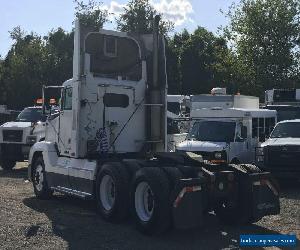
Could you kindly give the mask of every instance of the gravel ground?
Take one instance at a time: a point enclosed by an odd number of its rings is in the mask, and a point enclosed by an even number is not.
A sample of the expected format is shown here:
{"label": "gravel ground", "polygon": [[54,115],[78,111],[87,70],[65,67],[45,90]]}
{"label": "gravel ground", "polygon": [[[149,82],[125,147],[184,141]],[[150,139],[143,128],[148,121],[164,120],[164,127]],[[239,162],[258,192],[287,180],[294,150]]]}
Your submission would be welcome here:
{"label": "gravel ground", "polygon": [[[26,180],[27,176],[26,164],[18,164],[17,168],[11,172],[6,172],[0,169],[0,249],[239,249],[239,234],[279,234],[296,233],[300,240],[300,184],[293,185],[293,187],[284,187],[281,196],[281,215],[271,216],[265,218],[258,223],[252,225],[240,227],[221,226],[213,215],[208,215],[206,226],[195,230],[182,231],[174,230],[161,237],[147,237],[136,231],[130,220],[121,224],[112,224],[104,221],[96,214],[94,202],[84,201],[66,196],[57,194],[50,201],[42,201],[35,199],[31,184]],[[299,241],[294,249],[300,249]]]}

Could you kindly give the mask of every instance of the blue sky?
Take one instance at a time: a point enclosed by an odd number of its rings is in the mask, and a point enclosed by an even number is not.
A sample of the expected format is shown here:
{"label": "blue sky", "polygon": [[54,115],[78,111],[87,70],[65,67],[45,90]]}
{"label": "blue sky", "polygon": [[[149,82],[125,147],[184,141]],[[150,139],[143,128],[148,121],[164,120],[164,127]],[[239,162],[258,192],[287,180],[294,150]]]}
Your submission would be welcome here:
{"label": "blue sky", "polygon": [[[69,32],[72,28],[74,17],[74,5],[72,0],[1,0],[0,17],[0,54],[3,58],[7,53],[12,43],[8,31],[12,30],[16,26],[20,25],[22,29],[28,32],[32,31],[41,35],[45,35],[49,30],[61,27]],[[154,7],[165,15],[165,17],[175,22],[175,31],[179,31],[186,27],[190,31],[194,30],[198,25],[205,27],[210,31],[217,32],[218,27],[227,23],[227,21],[223,14],[220,13],[219,9],[228,10],[229,5],[239,0],[150,0]],[[117,15],[122,9],[123,5],[128,2],[124,0],[102,0],[105,8]],[[114,28],[114,24],[106,26],[106,28]]]}

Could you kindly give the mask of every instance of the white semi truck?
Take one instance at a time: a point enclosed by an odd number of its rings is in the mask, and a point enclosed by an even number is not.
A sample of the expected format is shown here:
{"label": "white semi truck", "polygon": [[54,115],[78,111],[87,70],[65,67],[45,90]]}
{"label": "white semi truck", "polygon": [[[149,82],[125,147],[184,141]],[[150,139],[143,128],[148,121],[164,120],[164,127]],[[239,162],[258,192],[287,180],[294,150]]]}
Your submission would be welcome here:
{"label": "white semi truck", "polygon": [[31,107],[27,107],[20,113],[15,121],[6,122],[0,126],[0,165],[3,169],[7,170],[11,170],[15,165],[17,161],[23,161],[28,159],[30,148],[35,142],[41,141],[45,139],[45,126],[46,116],[43,114],[41,106],[35,106]]}
{"label": "white semi truck", "polygon": [[176,145],[176,150],[193,152],[202,155],[203,159],[215,163],[232,163],[236,164],[243,163],[255,163],[255,150],[269,135],[276,123],[276,111],[263,109],[252,109],[218,108],[204,108],[191,111],[191,115],[192,123],[191,128],[186,138],[186,140]]}
{"label": "white semi truck", "polygon": [[203,223],[202,214],[214,210],[221,221],[233,223],[250,223],[258,220],[267,215],[279,213],[279,203],[278,192],[272,181],[270,174],[262,172],[254,166],[247,165],[241,166],[234,165],[222,166],[204,163],[201,156],[189,153],[166,153],[167,146],[166,131],[167,116],[166,101],[167,92],[166,63],[163,37],[158,34],[159,17],[155,17],[153,34],[147,35],[123,33],[105,30],[95,31],[89,27],[85,27],[76,20],[73,65],[73,78],[63,83],[60,115],[47,120],[45,141],[34,144],[30,151],[28,174],[37,198],[44,199],[50,198],[54,191],[64,193],[86,199],[95,199],[99,213],[108,221],[118,221],[124,219],[131,213],[137,227],[142,232],[148,234],[157,234],[167,230],[171,225],[181,228],[193,227]]}

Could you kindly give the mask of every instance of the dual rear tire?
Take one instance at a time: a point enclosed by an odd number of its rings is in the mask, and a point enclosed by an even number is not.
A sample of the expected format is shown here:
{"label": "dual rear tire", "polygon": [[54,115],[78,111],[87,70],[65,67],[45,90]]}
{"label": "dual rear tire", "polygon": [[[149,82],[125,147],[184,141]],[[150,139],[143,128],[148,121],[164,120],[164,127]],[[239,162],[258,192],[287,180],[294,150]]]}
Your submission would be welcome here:
{"label": "dual rear tire", "polygon": [[178,170],[170,170],[164,171],[163,168],[153,167],[145,167],[138,169],[131,179],[125,166],[119,163],[109,163],[102,166],[98,174],[96,182],[96,200],[99,213],[106,219],[110,221],[117,221],[127,218],[131,213],[135,224],[139,231],[149,235],[160,234],[167,230],[171,225],[172,218],[171,214],[171,203],[170,194],[171,188],[179,177]]}

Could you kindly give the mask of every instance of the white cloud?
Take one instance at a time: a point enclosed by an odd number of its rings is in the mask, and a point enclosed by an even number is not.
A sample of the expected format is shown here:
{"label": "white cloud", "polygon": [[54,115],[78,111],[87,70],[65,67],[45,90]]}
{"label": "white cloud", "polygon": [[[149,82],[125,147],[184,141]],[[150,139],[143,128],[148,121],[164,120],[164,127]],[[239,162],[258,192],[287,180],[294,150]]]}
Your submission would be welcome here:
{"label": "white cloud", "polygon": [[109,18],[112,22],[116,16],[117,17],[124,11],[124,7],[126,6],[125,4],[121,4],[115,1],[111,1],[109,5],[103,5],[102,7],[103,9],[108,11],[109,15]]}
{"label": "white cloud", "polygon": [[[182,24],[185,22],[193,22],[193,21],[189,16],[192,12],[193,14],[193,9],[192,5],[189,0],[150,0],[150,4],[153,6],[156,11],[162,14],[163,14],[164,19],[174,22],[174,25],[177,26]],[[121,4],[115,1],[111,1],[109,5],[104,5],[103,8],[108,11],[109,14],[110,12],[110,20],[114,20],[114,17],[118,17],[124,10],[125,5],[127,4]]]}
{"label": "white cloud", "polygon": [[182,24],[187,21],[192,21],[192,19],[188,16],[193,12],[193,8],[192,5],[189,0],[166,0],[154,1],[152,0],[151,2],[154,7],[159,13],[163,14],[164,18],[173,22],[174,22],[175,26],[181,25]]}
{"label": "white cloud", "polygon": [[123,4],[119,4],[118,2],[112,1],[111,1],[109,9],[108,8],[109,13],[113,13],[114,15],[118,15],[122,13],[124,9],[125,5]]}

